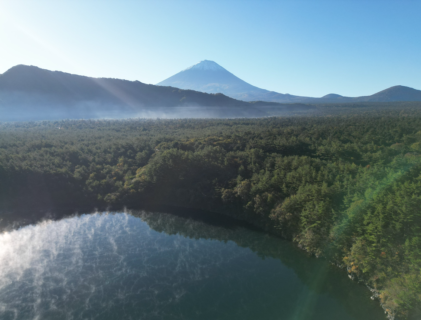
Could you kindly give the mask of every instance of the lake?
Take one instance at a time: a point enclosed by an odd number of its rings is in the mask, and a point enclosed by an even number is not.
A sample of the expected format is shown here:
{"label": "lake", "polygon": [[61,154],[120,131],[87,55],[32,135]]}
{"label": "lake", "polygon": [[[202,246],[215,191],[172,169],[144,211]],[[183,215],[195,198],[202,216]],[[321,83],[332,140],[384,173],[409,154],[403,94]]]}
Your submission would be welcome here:
{"label": "lake", "polygon": [[12,230],[4,231],[0,234],[0,319],[203,319],[222,319],[349,320],[386,320],[385,315],[378,302],[370,299],[370,293],[367,288],[348,279],[346,273],[323,260],[309,256],[289,242],[227,219],[202,213],[188,216],[158,212],[130,211],[117,213],[95,213],[39,222]]}

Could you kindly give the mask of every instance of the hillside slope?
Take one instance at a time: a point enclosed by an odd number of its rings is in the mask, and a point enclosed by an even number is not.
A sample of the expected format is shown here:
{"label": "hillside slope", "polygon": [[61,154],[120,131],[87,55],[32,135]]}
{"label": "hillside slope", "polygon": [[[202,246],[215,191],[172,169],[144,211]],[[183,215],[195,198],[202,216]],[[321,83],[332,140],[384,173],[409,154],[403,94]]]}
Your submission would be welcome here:
{"label": "hillside slope", "polygon": [[[145,112],[158,112],[155,117],[164,116],[162,109],[169,108],[191,107],[211,109],[216,108],[221,116],[244,116],[243,111],[252,109],[259,114],[259,110],[254,109],[267,105],[271,107],[284,106],[271,103],[261,102],[252,104],[228,97],[220,93],[212,94],[189,90],[145,84],[140,82],[106,78],[94,78],[47,70],[32,66],[19,65],[10,69],[0,76],[0,102],[1,120],[27,120],[61,118],[127,117],[140,116],[145,116]],[[187,113],[178,116],[187,117]],[[203,116],[208,116],[202,112]]]}

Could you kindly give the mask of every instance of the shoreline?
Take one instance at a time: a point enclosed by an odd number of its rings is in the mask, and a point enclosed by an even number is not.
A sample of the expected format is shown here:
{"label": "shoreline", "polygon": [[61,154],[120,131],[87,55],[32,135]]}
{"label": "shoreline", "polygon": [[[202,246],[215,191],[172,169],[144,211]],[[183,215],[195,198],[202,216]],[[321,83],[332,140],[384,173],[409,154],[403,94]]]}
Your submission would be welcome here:
{"label": "shoreline", "polygon": [[[3,217],[5,212],[7,214],[17,214],[21,220],[14,221],[4,226],[4,219],[0,218],[0,232],[7,232],[12,229],[15,230],[47,219],[56,221],[78,215],[89,214],[100,212],[155,211],[162,212],[185,218],[191,218],[207,223],[206,219],[203,221],[203,214],[219,219],[225,220],[224,223],[229,223],[233,225],[243,227],[274,236],[289,242],[303,253],[314,257],[318,259],[326,259],[326,257],[321,257],[309,252],[290,239],[282,236],[281,232],[276,230],[276,228],[265,229],[264,225],[269,226],[271,225],[263,222],[257,223],[257,219],[241,219],[235,215],[220,211],[211,211],[193,207],[188,207],[171,204],[164,204],[148,203],[141,205],[131,205],[127,206],[122,204],[104,205],[99,204],[87,206],[63,206],[57,205],[52,208],[44,208],[40,207],[34,208],[24,208],[15,210],[7,209],[0,209],[0,217]],[[379,291],[369,286],[367,282],[350,273],[349,268],[337,261],[326,260],[336,268],[344,270],[344,277],[346,272],[351,281],[363,284],[372,294],[371,299],[376,300],[385,312],[386,316],[388,320],[400,320],[382,304],[379,298]]]}

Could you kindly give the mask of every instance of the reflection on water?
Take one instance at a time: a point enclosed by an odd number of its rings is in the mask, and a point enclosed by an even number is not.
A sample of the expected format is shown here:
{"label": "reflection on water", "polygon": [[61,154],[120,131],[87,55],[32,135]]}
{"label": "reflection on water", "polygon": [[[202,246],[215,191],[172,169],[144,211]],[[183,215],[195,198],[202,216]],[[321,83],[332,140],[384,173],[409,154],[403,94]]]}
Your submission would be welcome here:
{"label": "reflection on water", "polygon": [[371,319],[386,319],[377,302],[370,301],[368,290],[348,280],[345,275],[320,260],[313,259],[298,251],[289,243],[253,230],[220,223],[212,224],[163,213],[133,212],[128,213],[84,215],[55,221],[44,222],[0,234],[0,319],[289,319],[293,320],[312,319]]}

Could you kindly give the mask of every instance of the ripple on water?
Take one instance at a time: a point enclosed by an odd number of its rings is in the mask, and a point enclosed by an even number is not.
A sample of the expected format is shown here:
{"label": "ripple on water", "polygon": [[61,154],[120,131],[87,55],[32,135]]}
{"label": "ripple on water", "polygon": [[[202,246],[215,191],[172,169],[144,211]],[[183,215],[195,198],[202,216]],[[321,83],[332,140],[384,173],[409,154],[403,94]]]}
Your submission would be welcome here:
{"label": "ripple on water", "polygon": [[[284,242],[244,228],[224,228],[165,214],[141,212],[133,215],[127,213],[82,215],[57,221],[46,221],[9,232],[0,235],[0,319],[231,319],[345,319],[371,320],[385,319],[379,306],[368,299],[358,305],[364,312],[353,312],[344,298],[332,293],[325,268],[304,255],[296,261],[291,256],[291,245]],[[344,296],[357,299],[364,291],[355,284],[346,284]],[[308,280],[307,272],[314,272],[317,281]],[[303,262],[310,264],[303,267]]]}

